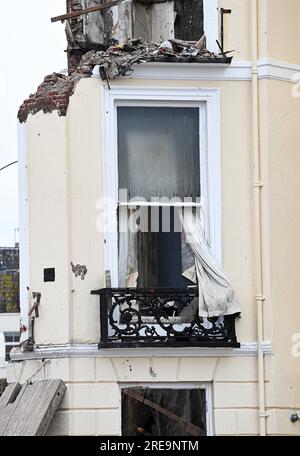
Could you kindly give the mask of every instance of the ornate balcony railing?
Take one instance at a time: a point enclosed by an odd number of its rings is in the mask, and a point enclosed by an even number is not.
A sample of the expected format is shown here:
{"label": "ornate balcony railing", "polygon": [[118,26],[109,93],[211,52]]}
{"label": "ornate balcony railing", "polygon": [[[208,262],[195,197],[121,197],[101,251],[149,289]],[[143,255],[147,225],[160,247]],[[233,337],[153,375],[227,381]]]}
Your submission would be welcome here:
{"label": "ornate balcony railing", "polygon": [[107,288],[90,292],[100,296],[100,331],[101,329],[99,348],[126,347],[145,347],[149,346],[156,347],[174,346],[189,347],[239,347],[235,331],[235,319],[237,315],[204,319],[198,316],[198,289],[196,287],[185,289],[171,289],[161,288],[151,289]]}

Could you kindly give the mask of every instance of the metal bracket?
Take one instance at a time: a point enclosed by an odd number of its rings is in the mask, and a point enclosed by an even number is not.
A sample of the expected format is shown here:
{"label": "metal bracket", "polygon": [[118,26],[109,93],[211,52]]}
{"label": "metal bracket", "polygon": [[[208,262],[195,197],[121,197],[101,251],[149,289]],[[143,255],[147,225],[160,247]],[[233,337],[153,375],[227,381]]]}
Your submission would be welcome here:
{"label": "metal bracket", "polygon": [[226,9],[222,8],[220,9],[221,19],[221,48],[223,53],[224,51],[224,15],[227,14],[231,14],[232,12],[232,10],[230,9]]}

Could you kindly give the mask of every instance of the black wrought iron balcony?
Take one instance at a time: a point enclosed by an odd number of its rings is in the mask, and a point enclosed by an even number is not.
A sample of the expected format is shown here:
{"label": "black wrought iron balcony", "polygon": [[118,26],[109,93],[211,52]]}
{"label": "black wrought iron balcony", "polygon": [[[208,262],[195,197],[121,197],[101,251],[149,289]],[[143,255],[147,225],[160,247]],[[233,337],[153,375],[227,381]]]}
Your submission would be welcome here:
{"label": "black wrought iron balcony", "polygon": [[239,347],[235,331],[235,315],[216,318],[200,318],[198,312],[198,287],[184,289],[169,289],[165,288],[147,289],[119,288],[106,288],[90,292],[100,296],[100,326],[101,330],[99,348],[126,347],[180,347]]}

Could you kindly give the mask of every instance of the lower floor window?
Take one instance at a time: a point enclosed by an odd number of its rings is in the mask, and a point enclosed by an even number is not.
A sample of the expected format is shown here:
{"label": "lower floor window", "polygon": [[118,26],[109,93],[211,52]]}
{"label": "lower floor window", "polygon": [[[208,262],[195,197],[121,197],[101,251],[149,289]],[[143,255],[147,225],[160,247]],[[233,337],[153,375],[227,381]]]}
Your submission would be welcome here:
{"label": "lower floor window", "polygon": [[5,361],[10,361],[10,351],[19,344],[20,334],[17,332],[6,332],[5,335]]}
{"label": "lower floor window", "polygon": [[202,436],[207,434],[206,405],[206,389],[197,388],[192,389],[155,388],[126,388],[122,389],[122,436]]}

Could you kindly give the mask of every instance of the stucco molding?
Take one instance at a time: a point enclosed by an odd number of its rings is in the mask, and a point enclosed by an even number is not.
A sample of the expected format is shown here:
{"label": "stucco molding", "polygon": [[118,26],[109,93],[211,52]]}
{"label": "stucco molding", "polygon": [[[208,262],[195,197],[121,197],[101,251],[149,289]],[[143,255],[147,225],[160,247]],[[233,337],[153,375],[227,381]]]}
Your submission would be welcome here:
{"label": "stucco molding", "polygon": [[[251,80],[251,63],[240,61],[238,62],[234,62],[230,65],[221,63],[214,63],[210,64],[206,63],[201,64],[197,63],[176,63],[152,62],[136,65],[132,74],[131,74],[121,79],[134,79],[157,80],[206,80],[204,81],[212,80],[216,81],[229,80]],[[99,70],[99,66],[95,66],[92,77],[100,79]]]}
{"label": "stucco molding", "polygon": [[[251,61],[233,61],[231,65],[221,64],[179,63],[160,63],[154,62],[136,65],[132,74],[123,79],[166,80],[172,80],[219,81],[250,81],[252,77],[252,65]],[[266,79],[283,81],[293,83],[295,74],[300,74],[300,65],[290,64],[286,62],[282,62],[268,59],[262,59],[258,61],[258,76],[260,80]],[[92,77],[96,78],[100,78],[99,73],[99,68],[95,66]]]}
{"label": "stucco molding", "polygon": [[267,79],[278,80],[282,81],[293,82],[293,78],[295,74],[300,73],[300,65],[290,64],[286,62],[272,60],[270,59],[261,59],[258,64],[259,74],[259,79]]}
{"label": "stucco molding", "polygon": [[[114,349],[98,349],[98,344],[70,344],[60,345],[40,346],[32,352],[27,352],[13,351],[10,356],[12,361],[20,361],[34,359],[79,358],[147,358],[151,357],[160,358],[171,358],[190,357],[194,358],[221,357],[245,357],[257,355],[257,342],[243,342],[240,348],[197,348],[193,347],[189,348],[160,348]],[[272,355],[272,344],[268,341],[264,341],[262,348],[265,355]]]}

